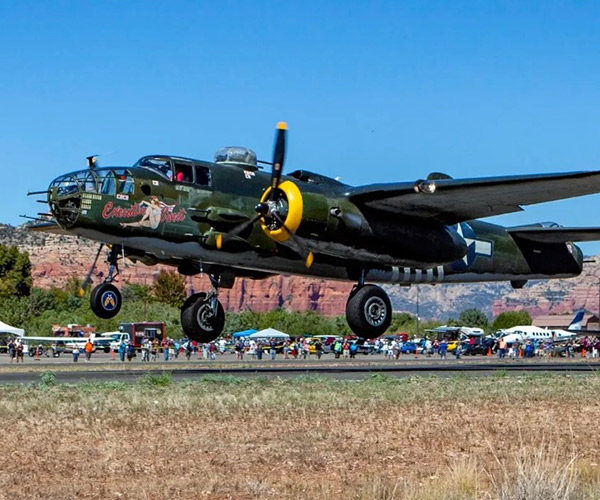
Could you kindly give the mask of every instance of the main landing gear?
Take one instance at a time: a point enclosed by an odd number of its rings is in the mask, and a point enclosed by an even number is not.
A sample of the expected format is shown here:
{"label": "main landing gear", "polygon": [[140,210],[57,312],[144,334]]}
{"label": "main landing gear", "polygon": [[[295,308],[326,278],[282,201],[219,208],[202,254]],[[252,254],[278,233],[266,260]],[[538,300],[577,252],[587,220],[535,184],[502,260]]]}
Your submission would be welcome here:
{"label": "main landing gear", "polygon": [[213,289],[211,292],[194,294],[187,299],[181,308],[181,325],[186,336],[191,339],[201,343],[206,343],[215,340],[221,333],[224,327],[225,321],[225,314],[222,305],[218,299],[218,293],[219,277],[214,275],[209,275]]}
{"label": "main landing gear", "polygon": [[357,284],[350,294],[346,306],[346,319],[352,331],[361,338],[370,339],[378,337],[384,333],[390,325],[392,317],[392,308],[390,300],[387,294],[381,287],[374,285]]}

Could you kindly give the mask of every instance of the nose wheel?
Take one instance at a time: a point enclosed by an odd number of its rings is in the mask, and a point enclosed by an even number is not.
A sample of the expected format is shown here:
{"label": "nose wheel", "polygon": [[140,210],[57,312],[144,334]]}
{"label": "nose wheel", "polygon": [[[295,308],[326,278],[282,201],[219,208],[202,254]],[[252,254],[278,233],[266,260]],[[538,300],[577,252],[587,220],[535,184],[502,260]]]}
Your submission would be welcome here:
{"label": "nose wheel", "polygon": [[119,289],[111,283],[102,283],[92,290],[90,298],[90,305],[93,312],[99,317],[105,319],[111,319],[119,313],[122,305],[122,298]]}
{"label": "nose wheel", "polygon": [[361,338],[372,339],[378,337],[384,333],[390,325],[392,317],[392,310],[391,303],[387,294],[381,287],[374,285],[365,285],[361,286],[357,286],[351,293],[346,305],[346,319],[352,331]]}

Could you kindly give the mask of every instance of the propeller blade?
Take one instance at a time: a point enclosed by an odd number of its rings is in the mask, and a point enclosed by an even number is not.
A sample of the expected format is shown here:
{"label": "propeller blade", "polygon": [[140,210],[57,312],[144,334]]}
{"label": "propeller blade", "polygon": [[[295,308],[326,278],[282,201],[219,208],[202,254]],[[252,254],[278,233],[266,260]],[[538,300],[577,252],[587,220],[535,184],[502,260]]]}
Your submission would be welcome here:
{"label": "propeller blade", "polygon": [[233,237],[237,236],[249,227],[258,221],[262,216],[261,214],[257,214],[251,219],[235,227],[226,233],[222,233],[217,236],[216,241],[216,245],[218,249],[222,248],[223,244]]}
{"label": "propeller blade", "polygon": [[87,288],[91,282],[91,276],[96,266],[99,257],[101,252],[104,245],[102,242],[99,246],[97,253],[93,262],[78,292],[81,297],[84,296]]}
{"label": "propeller blade", "polygon": [[284,222],[281,218],[278,213],[272,213],[273,217],[277,219],[277,220],[288,234],[295,247],[294,250],[304,259],[304,263],[306,268],[310,268],[314,261],[314,255],[312,251],[308,250],[300,238],[287,227]]}
{"label": "propeller blade", "polygon": [[277,133],[273,157],[273,164],[271,182],[271,188],[270,199],[273,200],[275,196],[275,192],[279,184],[282,173],[285,157],[287,124],[284,122],[279,122],[277,125]]}

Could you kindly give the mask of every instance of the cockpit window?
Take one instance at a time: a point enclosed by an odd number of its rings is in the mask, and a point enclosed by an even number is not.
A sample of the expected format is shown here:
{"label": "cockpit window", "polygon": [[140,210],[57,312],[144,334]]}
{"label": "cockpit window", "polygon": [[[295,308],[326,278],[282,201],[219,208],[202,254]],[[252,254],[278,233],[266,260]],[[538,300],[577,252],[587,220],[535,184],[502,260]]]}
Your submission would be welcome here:
{"label": "cockpit window", "polygon": [[178,182],[185,182],[189,183],[193,182],[193,172],[191,164],[176,161],[174,162],[175,180]]}
{"label": "cockpit window", "polygon": [[97,191],[97,181],[96,176],[93,172],[89,171],[82,182],[83,191],[86,192],[91,192],[96,193]]}
{"label": "cockpit window", "polygon": [[142,157],[133,167],[142,167],[150,169],[162,175],[168,179],[173,181],[173,171],[170,159],[163,157]]}
{"label": "cockpit window", "polygon": [[77,181],[73,177],[69,175],[65,175],[55,180],[52,185],[56,187],[56,192],[58,196],[62,196],[78,192],[78,185]]}
{"label": "cockpit window", "polygon": [[134,194],[134,181],[133,177],[129,171],[124,169],[119,169],[114,171],[117,177],[118,183],[118,189],[119,193],[124,194]]}
{"label": "cockpit window", "polygon": [[195,183],[199,185],[205,186],[209,186],[211,183],[211,175],[210,170],[207,166],[195,165],[195,170],[196,176]]}
{"label": "cockpit window", "polygon": [[111,171],[105,171],[102,179],[101,190],[101,194],[112,195],[116,195],[116,183],[114,173]]}

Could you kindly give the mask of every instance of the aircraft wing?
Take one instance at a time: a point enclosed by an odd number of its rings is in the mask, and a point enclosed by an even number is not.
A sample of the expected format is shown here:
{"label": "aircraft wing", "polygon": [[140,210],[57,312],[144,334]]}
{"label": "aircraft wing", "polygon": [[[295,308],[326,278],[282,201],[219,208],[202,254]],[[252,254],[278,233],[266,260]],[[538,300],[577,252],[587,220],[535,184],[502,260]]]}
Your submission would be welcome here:
{"label": "aircraft wing", "polygon": [[67,235],[71,234],[59,226],[56,222],[52,222],[48,221],[50,222],[45,222],[28,226],[26,227],[29,231],[50,233],[55,234]]}
{"label": "aircraft wing", "polygon": [[410,182],[368,185],[351,189],[347,194],[348,198],[357,205],[402,216],[436,219],[445,224],[452,224],[473,219],[520,211],[522,205],[527,205],[591,194],[600,192],[600,171],[582,171],[561,173],[462,179],[421,180],[414,183]]}
{"label": "aircraft wing", "polygon": [[600,241],[600,227],[584,227],[580,228],[558,227],[535,227],[521,226],[506,229],[514,237],[531,241],[543,243],[560,243],[573,242]]}

